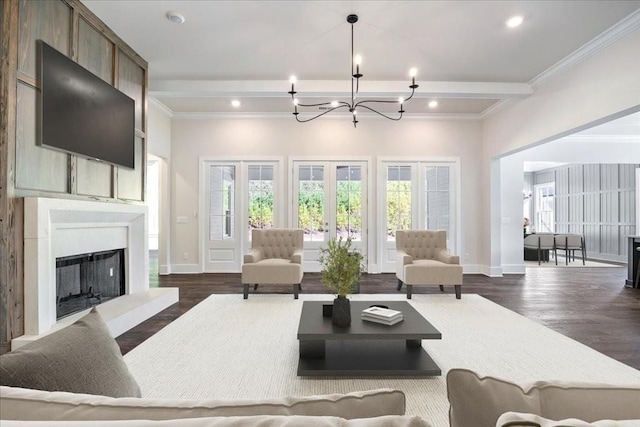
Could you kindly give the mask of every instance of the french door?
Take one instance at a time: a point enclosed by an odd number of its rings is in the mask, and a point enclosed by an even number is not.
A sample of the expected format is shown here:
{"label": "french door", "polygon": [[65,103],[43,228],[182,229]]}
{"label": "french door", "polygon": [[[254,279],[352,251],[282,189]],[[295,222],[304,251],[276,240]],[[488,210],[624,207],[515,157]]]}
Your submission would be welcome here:
{"label": "french door", "polygon": [[243,254],[250,248],[251,230],[282,226],[283,216],[280,200],[281,194],[281,182],[278,161],[233,161],[225,162],[203,161],[204,205],[204,223],[202,228],[205,235],[203,241],[203,272],[241,272]]}
{"label": "french door", "polygon": [[332,238],[352,238],[353,247],[366,256],[367,242],[367,161],[293,161],[292,207],[292,224],[294,228],[302,228],[304,232],[304,271],[321,271],[318,261],[319,251]]}
{"label": "french door", "polygon": [[381,161],[378,166],[379,174],[379,216],[381,267],[381,272],[394,272],[396,255],[395,240],[396,230],[419,229],[446,230],[447,234],[447,247],[450,253],[457,254],[457,230],[455,194],[456,167],[454,162],[405,162]]}

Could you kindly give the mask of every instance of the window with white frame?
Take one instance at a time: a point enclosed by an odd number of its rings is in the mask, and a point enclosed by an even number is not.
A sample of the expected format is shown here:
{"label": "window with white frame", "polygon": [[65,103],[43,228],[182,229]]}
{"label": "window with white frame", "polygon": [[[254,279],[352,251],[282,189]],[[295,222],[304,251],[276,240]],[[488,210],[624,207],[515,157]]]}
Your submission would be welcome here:
{"label": "window with white frame", "polygon": [[541,233],[551,233],[555,232],[555,182],[536,185],[535,188],[535,193],[536,197],[535,202],[535,222],[536,232]]}

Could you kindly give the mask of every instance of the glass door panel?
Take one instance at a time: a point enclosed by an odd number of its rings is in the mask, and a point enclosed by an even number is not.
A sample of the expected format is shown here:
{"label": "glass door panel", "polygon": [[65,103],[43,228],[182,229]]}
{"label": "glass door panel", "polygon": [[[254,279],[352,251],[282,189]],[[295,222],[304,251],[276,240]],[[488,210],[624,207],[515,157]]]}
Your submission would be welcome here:
{"label": "glass door panel", "polygon": [[275,223],[274,204],[274,165],[248,165],[248,238],[251,239],[251,230],[258,229],[273,228]]}
{"label": "glass door panel", "polygon": [[356,248],[366,255],[366,204],[366,179],[366,162],[311,162],[295,161],[294,166],[294,202],[293,223],[304,230],[305,271],[321,271],[317,261],[320,248],[324,247],[329,239],[338,237],[351,237]]}
{"label": "glass door panel", "polygon": [[325,165],[300,165],[298,171],[298,197],[297,210],[298,216],[297,227],[304,230],[304,240],[311,242],[324,242],[328,224],[325,218]]}
{"label": "glass door panel", "polygon": [[424,213],[424,228],[434,230],[445,230],[447,234],[447,246],[451,251],[454,240],[452,234],[453,231],[451,221],[452,216],[451,211],[450,195],[451,191],[450,166],[426,166],[424,169],[425,174],[424,187],[424,202],[425,206]]}
{"label": "glass door panel", "polygon": [[336,166],[336,223],[335,234],[337,237],[350,238],[355,242],[361,242],[363,237],[363,231],[362,224],[363,212],[362,201],[363,197],[362,166]]}
{"label": "glass door panel", "polygon": [[236,182],[237,165],[231,164],[214,164],[208,163],[206,180],[207,232],[208,237],[205,249],[204,260],[204,271],[232,272],[240,269],[239,243],[236,216],[238,210],[236,194],[237,189]]}
{"label": "glass door panel", "polygon": [[386,233],[386,241],[395,241],[395,234],[396,230],[400,230],[411,229],[412,223],[412,166],[387,166],[386,193],[386,218],[387,222]]}

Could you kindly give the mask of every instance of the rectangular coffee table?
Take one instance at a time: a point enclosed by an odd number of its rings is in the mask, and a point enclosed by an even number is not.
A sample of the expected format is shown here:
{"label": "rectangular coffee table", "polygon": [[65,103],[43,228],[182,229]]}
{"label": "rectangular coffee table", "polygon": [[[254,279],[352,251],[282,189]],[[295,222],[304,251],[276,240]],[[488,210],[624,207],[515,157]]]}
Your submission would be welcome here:
{"label": "rectangular coffee table", "polygon": [[[300,355],[297,376],[441,376],[441,370],[420,344],[422,339],[441,339],[441,333],[406,301],[350,301],[352,322],[349,327],[342,328],[333,325],[330,317],[322,317],[322,306],[331,302],[323,301],[304,301],[297,335]],[[402,311],[405,320],[397,324],[389,326],[361,320],[361,311],[375,304],[386,306],[391,309]]]}

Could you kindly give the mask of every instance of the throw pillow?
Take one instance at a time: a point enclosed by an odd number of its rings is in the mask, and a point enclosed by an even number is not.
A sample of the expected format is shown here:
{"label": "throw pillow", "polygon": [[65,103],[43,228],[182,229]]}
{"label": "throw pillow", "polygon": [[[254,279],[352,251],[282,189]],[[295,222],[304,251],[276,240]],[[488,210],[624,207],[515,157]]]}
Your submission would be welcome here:
{"label": "throw pillow", "polygon": [[64,329],[54,332],[18,349],[0,356],[0,385],[50,391],[61,391],[117,397],[141,397],[140,388],[128,370],[118,346],[97,310],[93,308],[90,313]]}

